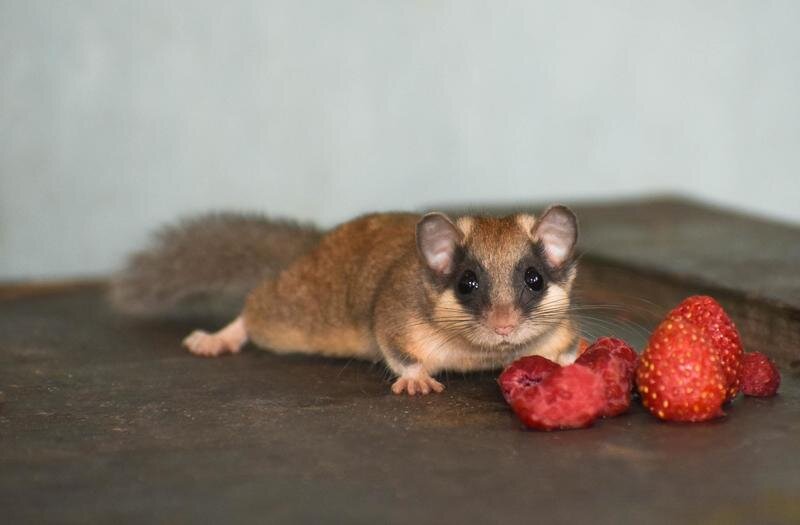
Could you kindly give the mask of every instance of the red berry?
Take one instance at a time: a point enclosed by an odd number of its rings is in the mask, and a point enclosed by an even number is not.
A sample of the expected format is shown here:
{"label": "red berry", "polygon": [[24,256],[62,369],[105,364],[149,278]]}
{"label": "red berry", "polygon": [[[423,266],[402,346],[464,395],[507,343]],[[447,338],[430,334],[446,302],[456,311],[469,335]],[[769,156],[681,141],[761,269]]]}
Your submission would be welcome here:
{"label": "red berry", "polygon": [[586,339],[582,338],[580,338],[578,343],[578,347],[577,354],[579,356],[583,355],[588,348],[589,348],[590,344]]}
{"label": "red berry", "polygon": [[734,324],[717,301],[708,296],[692,296],[685,299],[667,315],[667,319],[681,319],[704,330],[707,338],[718,353],[722,370],[725,376],[726,392],[726,401],[732,400],[739,392],[741,381],[741,365],[743,350],[739,334]]}
{"label": "red berry", "polygon": [[579,428],[590,426],[602,412],[605,406],[605,383],[599,375],[583,365],[573,364],[554,371],[539,383],[531,387],[517,389],[511,399],[512,408],[522,422],[529,428],[544,430]]}
{"label": "red berry", "polygon": [[603,337],[598,339],[581,354],[575,362],[588,367],[600,375],[605,383],[605,393],[607,402],[602,414],[603,417],[614,417],[627,411],[630,406],[633,377],[638,357],[635,351],[623,340],[609,337]]}
{"label": "red berry", "polygon": [[621,339],[612,337],[600,337],[593,342],[578,359],[590,361],[596,360],[600,355],[607,355],[614,358],[622,360],[632,372],[635,370],[638,359],[638,355],[628,343]]}
{"label": "red berry", "polygon": [[505,399],[509,403],[516,390],[523,388],[528,388],[539,383],[554,371],[560,368],[560,365],[541,356],[528,356],[517,360],[507,367],[499,377],[498,381]]}
{"label": "red berry", "polygon": [[721,408],[728,391],[719,358],[703,330],[695,325],[677,318],[668,318],[656,329],[640,359],[636,372],[636,382],[643,404],[651,413],[664,420],[694,422],[708,420],[725,415]]}
{"label": "red berry", "polygon": [[767,397],[775,395],[779,387],[781,379],[780,374],[773,361],[763,354],[759,352],[744,353],[742,376],[742,392],[747,396]]}

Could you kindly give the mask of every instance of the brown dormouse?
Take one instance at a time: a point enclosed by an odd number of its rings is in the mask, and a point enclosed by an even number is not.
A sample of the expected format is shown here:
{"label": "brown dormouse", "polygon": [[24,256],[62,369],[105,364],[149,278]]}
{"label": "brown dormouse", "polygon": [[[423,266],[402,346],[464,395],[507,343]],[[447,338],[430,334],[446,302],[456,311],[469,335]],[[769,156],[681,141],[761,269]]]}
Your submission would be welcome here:
{"label": "brown dormouse", "polygon": [[199,295],[237,294],[252,286],[236,319],[218,332],[195,331],[182,342],[192,353],[206,357],[238,352],[247,341],[277,353],[295,352],[381,361],[397,376],[391,390],[396,393],[424,394],[445,388],[434,377],[440,372],[497,369],[524,355],[541,355],[564,364],[574,360],[579,336],[570,313],[571,290],[576,273],[574,249],[577,238],[577,218],[568,208],[558,205],[549,207],[540,217],[521,213],[501,218],[466,216],[453,219],[439,212],[425,215],[382,213],[362,216],[325,233],[291,223],[249,216],[212,215],[194,219],[163,230],[150,248],[131,257],[128,267],[114,279],[111,290],[114,303],[125,311],[157,314]]}

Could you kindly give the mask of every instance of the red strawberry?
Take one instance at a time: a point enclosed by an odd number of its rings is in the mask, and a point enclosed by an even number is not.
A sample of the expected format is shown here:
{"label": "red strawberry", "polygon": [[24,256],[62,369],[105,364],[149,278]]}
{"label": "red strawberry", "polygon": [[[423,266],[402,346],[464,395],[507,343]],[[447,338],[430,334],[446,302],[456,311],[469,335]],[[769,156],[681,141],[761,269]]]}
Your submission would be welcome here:
{"label": "red strawberry", "polygon": [[602,413],[602,417],[614,417],[627,411],[630,407],[633,378],[637,360],[637,354],[624,340],[608,337],[603,337],[598,339],[581,354],[575,362],[588,367],[602,376],[605,383],[605,392],[607,403]]}
{"label": "red strawberry", "polygon": [[498,382],[505,398],[506,402],[510,403],[512,397],[516,391],[522,388],[528,388],[537,384],[554,371],[560,368],[560,365],[541,356],[528,356],[517,360],[507,367],[499,377]]}
{"label": "red strawberry", "polygon": [[780,384],[781,379],[780,374],[773,361],[763,354],[759,352],[744,353],[742,376],[742,392],[746,395],[760,397],[768,397],[776,394]]}
{"label": "red strawberry", "polygon": [[723,416],[722,406],[727,392],[724,375],[716,352],[702,329],[691,323],[675,318],[667,318],[652,334],[647,347],[641,357],[636,372],[636,381],[643,405],[653,414],[664,420],[696,422]]}
{"label": "red strawberry", "polygon": [[743,350],[739,334],[734,324],[717,301],[708,296],[692,296],[685,299],[667,315],[667,319],[681,319],[704,330],[707,338],[717,351],[725,378],[726,390],[726,401],[732,400],[739,392],[741,380],[741,365]]}
{"label": "red strawberry", "polygon": [[531,387],[518,389],[513,396],[511,402],[512,408],[519,418],[527,427],[542,430],[550,430],[589,427],[603,410],[606,404],[605,393],[605,383],[599,375],[583,365],[573,364],[554,371],[539,383]]}

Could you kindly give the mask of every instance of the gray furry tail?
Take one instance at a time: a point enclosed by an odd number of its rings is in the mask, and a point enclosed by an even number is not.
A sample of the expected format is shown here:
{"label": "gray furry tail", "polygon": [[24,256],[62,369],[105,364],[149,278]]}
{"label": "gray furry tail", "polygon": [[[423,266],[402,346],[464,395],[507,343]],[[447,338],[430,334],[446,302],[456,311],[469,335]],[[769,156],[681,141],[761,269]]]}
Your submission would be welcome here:
{"label": "gray furry tail", "polygon": [[241,310],[245,295],[262,280],[274,276],[297,258],[312,250],[319,242],[323,232],[313,227],[284,220],[274,220],[255,214],[217,213],[188,218],[163,228],[154,235],[149,246],[130,256],[124,269],[112,278],[109,296],[112,303],[118,310],[134,315],[153,316],[198,314],[227,315]]}

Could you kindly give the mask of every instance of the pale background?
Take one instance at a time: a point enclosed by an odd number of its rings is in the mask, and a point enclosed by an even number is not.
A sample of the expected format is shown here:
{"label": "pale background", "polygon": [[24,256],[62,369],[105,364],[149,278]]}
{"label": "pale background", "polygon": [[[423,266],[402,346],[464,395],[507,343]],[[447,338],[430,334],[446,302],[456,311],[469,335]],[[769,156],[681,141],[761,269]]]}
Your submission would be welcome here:
{"label": "pale background", "polygon": [[125,252],[142,243],[150,229],[179,215],[210,209],[258,210],[331,224],[367,210],[422,208],[434,203],[475,203],[617,197],[652,192],[677,192],[783,221],[800,222],[800,1],[543,2],[398,1],[63,1],[0,0],[0,280],[101,275],[119,265]]}

